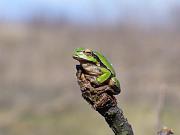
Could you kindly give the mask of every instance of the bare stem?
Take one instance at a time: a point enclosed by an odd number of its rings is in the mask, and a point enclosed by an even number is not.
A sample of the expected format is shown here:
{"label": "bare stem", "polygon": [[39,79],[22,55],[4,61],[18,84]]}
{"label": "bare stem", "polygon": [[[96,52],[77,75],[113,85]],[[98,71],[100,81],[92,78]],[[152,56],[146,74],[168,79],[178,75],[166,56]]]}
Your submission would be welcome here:
{"label": "bare stem", "polygon": [[113,131],[115,134],[116,135],[134,135],[133,132],[131,125],[129,124],[127,120],[124,116],[122,109],[121,109],[116,106],[110,106],[110,108],[106,110],[106,108],[101,109],[97,109],[97,110],[105,119],[109,126]]}
{"label": "bare stem", "polygon": [[110,94],[109,95],[106,91],[109,87],[105,85],[100,87],[93,87],[90,82],[86,79],[81,67],[77,66],[77,74],[76,74],[78,82],[79,85],[82,93],[82,97],[90,104],[92,105],[94,109],[100,113],[105,119],[109,126],[113,131],[115,134],[116,135],[134,135],[133,132],[131,125],[129,124],[127,120],[124,116],[123,112],[121,108],[118,108],[116,100],[114,96]]}

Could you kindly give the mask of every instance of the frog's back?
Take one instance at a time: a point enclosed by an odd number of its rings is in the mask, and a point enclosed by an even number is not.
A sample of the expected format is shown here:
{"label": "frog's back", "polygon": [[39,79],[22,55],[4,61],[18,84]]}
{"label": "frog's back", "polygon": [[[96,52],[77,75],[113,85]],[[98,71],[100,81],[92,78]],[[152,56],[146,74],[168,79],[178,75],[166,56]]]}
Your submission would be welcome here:
{"label": "frog's back", "polygon": [[114,68],[113,68],[111,63],[108,61],[106,57],[105,57],[100,53],[96,51],[94,51],[95,55],[99,58],[103,65],[107,67],[111,72],[114,76],[116,76]]}

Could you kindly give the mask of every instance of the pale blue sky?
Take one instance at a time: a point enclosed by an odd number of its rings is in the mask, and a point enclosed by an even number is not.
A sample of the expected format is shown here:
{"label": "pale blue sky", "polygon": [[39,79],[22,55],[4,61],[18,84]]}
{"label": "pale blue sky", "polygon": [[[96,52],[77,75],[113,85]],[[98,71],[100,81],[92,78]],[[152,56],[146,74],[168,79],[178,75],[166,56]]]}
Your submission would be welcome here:
{"label": "pale blue sky", "polygon": [[109,21],[111,22],[119,20],[126,16],[133,16],[143,21],[147,21],[151,20],[160,21],[165,20],[167,19],[170,12],[170,8],[175,5],[180,4],[180,0],[0,0],[0,18],[3,18],[12,20],[16,20],[26,18],[33,13],[37,13],[40,11],[46,12],[52,16],[57,16],[61,14],[65,15],[66,16],[71,20],[78,22],[92,22],[97,20],[97,19],[105,21]]}

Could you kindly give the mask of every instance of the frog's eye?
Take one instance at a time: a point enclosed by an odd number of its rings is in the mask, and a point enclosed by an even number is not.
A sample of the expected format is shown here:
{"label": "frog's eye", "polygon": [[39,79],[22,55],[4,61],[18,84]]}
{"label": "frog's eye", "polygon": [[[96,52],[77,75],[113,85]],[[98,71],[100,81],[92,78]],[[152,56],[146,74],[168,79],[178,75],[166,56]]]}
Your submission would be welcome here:
{"label": "frog's eye", "polygon": [[85,51],[84,49],[84,53],[89,56],[92,55],[92,51],[90,49],[86,49]]}
{"label": "frog's eye", "polygon": [[91,50],[89,49],[85,49],[84,52],[87,53],[91,53]]}

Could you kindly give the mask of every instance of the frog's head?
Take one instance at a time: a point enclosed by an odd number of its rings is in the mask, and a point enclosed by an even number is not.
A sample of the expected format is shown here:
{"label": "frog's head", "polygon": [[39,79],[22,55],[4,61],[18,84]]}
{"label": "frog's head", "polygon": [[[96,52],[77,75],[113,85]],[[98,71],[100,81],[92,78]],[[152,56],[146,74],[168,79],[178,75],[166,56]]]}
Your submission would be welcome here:
{"label": "frog's head", "polygon": [[74,52],[73,57],[74,59],[79,61],[80,63],[84,62],[88,62],[97,63],[98,62],[94,55],[92,50],[83,48],[76,48]]}

